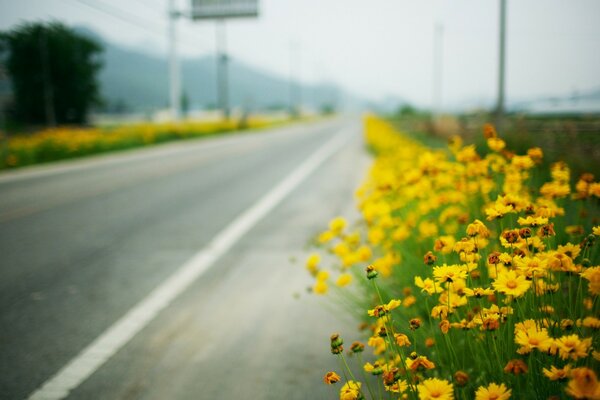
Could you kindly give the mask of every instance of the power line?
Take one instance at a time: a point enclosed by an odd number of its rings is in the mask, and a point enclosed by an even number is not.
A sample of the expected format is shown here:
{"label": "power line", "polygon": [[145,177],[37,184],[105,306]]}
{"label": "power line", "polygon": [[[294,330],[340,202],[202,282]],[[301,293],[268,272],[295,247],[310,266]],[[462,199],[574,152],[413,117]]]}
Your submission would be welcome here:
{"label": "power line", "polygon": [[[79,3],[88,7],[98,12],[100,12],[142,29],[147,32],[160,37],[164,39],[165,37],[164,33],[168,27],[164,26],[158,26],[140,18],[130,13],[99,1],[83,0],[74,0]],[[198,50],[199,48],[198,44],[206,44],[199,41],[197,43],[185,42],[180,39],[179,38],[178,43],[185,45],[192,49]]]}

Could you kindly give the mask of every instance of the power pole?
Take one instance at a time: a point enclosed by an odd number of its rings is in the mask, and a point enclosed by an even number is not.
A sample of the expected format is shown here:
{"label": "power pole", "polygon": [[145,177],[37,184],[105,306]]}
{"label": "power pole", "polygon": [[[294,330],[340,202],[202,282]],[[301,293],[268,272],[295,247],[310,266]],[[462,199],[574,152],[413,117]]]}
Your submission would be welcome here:
{"label": "power pole", "polygon": [[225,19],[219,19],[217,23],[217,82],[218,104],[222,111],[223,117],[226,121],[230,117],[229,98],[228,75],[228,61],[229,61],[226,48],[227,45],[226,40],[226,30]]}
{"label": "power pole", "polygon": [[170,100],[171,118],[175,121],[179,120],[180,116],[181,87],[180,80],[180,73],[176,45],[176,22],[179,15],[175,8],[175,0],[169,0],[168,5],[168,38],[169,54]]}
{"label": "power pole", "polygon": [[301,106],[301,90],[299,78],[300,64],[300,49],[298,44],[291,41],[289,45],[290,53],[290,75],[289,79],[290,111],[291,116],[295,117],[299,115]]}
{"label": "power pole", "polygon": [[498,87],[498,95],[496,109],[496,128],[501,131],[503,123],[505,110],[505,66],[506,62],[505,58],[506,42],[506,0],[500,0],[499,38],[499,64]]}
{"label": "power pole", "polygon": [[443,73],[443,24],[439,23],[435,23],[434,32],[434,52],[433,57],[434,61],[433,66],[433,111],[434,119],[437,119],[441,115],[442,109],[442,95]]}

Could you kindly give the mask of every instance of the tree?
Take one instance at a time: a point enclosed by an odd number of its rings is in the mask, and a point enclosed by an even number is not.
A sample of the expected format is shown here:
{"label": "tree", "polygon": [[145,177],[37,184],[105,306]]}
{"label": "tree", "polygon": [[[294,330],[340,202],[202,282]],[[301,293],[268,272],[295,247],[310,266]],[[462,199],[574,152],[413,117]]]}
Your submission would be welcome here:
{"label": "tree", "polygon": [[11,31],[0,33],[0,56],[5,64],[12,83],[13,97],[14,101],[12,113],[14,118],[21,122],[32,124],[44,123],[51,126],[57,124],[80,124],[85,122],[90,107],[99,101],[99,86],[97,80],[97,73],[101,66],[99,56],[103,48],[95,41],[79,34],[62,24],[55,22],[50,23],[29,23],[20,26]]}

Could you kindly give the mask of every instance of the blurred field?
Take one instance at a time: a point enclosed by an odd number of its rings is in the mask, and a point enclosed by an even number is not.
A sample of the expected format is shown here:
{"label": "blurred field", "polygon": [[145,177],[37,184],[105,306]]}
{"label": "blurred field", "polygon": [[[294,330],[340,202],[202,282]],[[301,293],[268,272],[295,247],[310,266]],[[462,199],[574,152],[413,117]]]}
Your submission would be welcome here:
{"label": "blurred field", "polygon": [[287,119],[282,117],[262,116],[253,116],[243,120],[191,120],[175,123],[140,123],[126,124],[109,127],[61,127],[46,129],[27,134],[20,134],[8,136],[0,135],[0,169],[13,168],[59,160],[79,157],[112,151],[152,145],[170,141],[196,138],[234,131],[257,129],[284,123]]}
{"label": "blurred field", "polygon": [[[507,116],[502,129],[498,129],[500,136],[507,142],[507,146],[517,152],[522,153],[534,145],[540,147],[544,151],[546,163],[565,161],[571,166],[574,178],[585,172],[594,173],[600,163],[600,115],[595,114],[587,115],[529,115],[523,114]],[[416,136],[430,146],[438,147],[445,144],[446,140],[453,135],[459,135],[469,142],[476,143],[478,151],[484,151],[486,147],[481,128],[485,123],[494,121],[494,117],[486,113],[477,113],[458,115],[444,115],[434,121],[427,115],[393,116],[392,120],[395,126],[404,132],[408,132]]]}

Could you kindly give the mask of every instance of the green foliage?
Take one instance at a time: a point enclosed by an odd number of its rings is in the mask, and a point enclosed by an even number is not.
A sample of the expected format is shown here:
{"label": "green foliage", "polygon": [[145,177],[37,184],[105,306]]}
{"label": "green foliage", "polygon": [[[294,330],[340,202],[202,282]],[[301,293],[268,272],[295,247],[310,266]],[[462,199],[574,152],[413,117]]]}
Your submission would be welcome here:
{"label": "green foliage", "polygon": [[19,26],[12,31],[0,33],[0,52],[12,82],[14,101],[12,112],[14,118],[19,121],[31,124],[80,124],[85,122],[87,113],[91,106],[99,102],[99,88],[96,77],[101,65],[99,58],[102,48],[96,41],[80,35],[60,23],[30,23]]}

